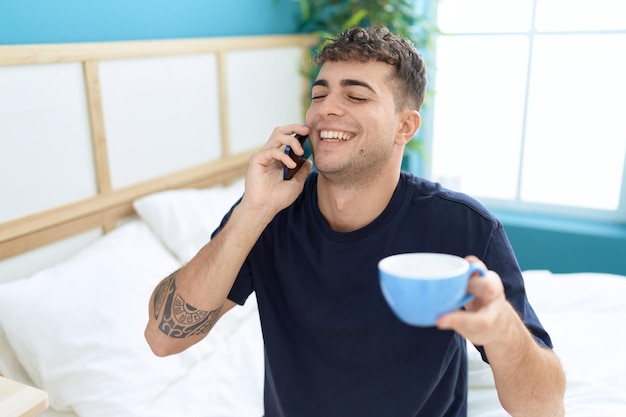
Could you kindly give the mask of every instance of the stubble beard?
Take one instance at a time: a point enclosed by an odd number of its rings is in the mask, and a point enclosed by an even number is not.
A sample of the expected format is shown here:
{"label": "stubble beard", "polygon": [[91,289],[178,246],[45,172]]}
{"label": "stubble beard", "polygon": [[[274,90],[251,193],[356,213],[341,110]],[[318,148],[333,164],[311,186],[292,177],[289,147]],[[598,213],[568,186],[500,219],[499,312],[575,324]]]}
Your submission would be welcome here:
{"label": "stubble beard", "polygon": [[316,167],[319,173],[324,179],[335,187],[347,189],[358,189],[367,187],[380,173],[381,169],[386,166],[386,162],[391,156],[391,151],[383,152],[372,152],[362,148],[348,160],[328,166],[323,163]]}

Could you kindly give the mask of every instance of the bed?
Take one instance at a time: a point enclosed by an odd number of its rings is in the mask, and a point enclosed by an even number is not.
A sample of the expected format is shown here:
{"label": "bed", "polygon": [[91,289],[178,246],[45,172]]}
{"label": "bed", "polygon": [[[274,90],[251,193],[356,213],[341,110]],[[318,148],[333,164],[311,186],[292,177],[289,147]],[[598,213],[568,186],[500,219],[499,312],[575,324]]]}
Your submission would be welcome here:
{"label": "bed", "polygon": [[[302,120],[306,81],[300,77],[300,65],[314,39],[306,36],[261,36],[248,37],[86,44],[0,46],[0,374],[47,391],[50,404],[45,417],[122,417],[137,416],[258,417],[262,415],[263,353],[262,338],[254,296],[220,320],[208,338],[179,355],[163,358],[154,357],[143,337],[149,295],[158,282],[194,255],[243,191],[242,177],[249,155],[264,143],[274,126]],[[551,335],[566,370],[568,383],[566,398],[567,416],[626,416],[626,362],[623,357],[626,340],[626,277],[588,272],[562,274],[524,270],[529,297]],[[473,417],[503,416],[489,368],[469,346],[469,415]]]}

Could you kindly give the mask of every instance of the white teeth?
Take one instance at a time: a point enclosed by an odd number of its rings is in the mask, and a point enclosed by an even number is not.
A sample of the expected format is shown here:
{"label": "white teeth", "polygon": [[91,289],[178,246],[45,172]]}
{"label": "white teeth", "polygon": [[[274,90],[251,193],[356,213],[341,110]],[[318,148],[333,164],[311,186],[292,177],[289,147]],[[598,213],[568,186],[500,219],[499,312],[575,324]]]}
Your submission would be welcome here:
{"label": "white teeth", "polygon": [[339,131],[321,131],[320,134],[321,138],[326,139],[338,139],[344,141],[351,139],[352,135],[348,133]]}

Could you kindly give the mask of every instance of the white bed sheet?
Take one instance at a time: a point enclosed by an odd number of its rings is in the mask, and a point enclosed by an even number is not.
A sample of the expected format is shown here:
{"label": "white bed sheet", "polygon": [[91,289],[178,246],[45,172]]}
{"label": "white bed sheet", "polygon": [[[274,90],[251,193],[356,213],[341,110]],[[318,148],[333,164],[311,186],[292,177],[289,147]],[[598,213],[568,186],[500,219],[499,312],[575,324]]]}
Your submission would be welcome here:
{"label": "white bed sheet", "polygon": [[617,275],[594,273],[552,274],[547,271],[526,271],[525,277],[529,300],[537,310],[543,323],[549,330],[557,351],[567,372],[569,381],[591,381],[605,385],[607,389],[614,389],[626,395],[626,361],[624,357],[626,340],[626,279]]}

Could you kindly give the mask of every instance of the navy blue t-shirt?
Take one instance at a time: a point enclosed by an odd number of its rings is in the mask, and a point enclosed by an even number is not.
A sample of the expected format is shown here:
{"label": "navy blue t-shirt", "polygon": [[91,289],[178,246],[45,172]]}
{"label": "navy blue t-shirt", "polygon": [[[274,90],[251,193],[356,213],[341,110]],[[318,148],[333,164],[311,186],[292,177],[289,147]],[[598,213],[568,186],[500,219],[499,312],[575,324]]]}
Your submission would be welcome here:
{"label": "navy blue t-shirt", "polygon": [[461,256],[476,255],[501,276],[507,297],[535,337],[545,345],[551,347],[551,342],[526,299],[521,272],[501,223],[476,201],[465,195],[447,190],[434,183],[403,173],[389,205],[372,223],[356,231],[343,233],[331,230],[318,208],[316,172],[307,179],[303,192],[291,206],[277,214],[256,243],[241,270],[229,295],[230,299],[242,305],[253,290],[257,296],[265,347],[265,417],[368,417],[465,416],[467,412],[467,368],[465,340],[455,332],[409,326],[397,319],[384,300],[379,284],[377,266],[379,260],[389,255],[410,252],[441,252]]}

